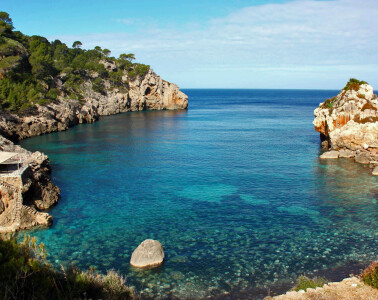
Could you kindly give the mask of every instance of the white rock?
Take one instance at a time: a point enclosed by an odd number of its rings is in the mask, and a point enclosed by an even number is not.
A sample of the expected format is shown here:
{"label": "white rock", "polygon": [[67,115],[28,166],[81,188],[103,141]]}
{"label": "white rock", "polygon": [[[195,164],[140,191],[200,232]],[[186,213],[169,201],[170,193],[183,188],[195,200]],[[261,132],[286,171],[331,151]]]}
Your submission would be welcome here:
{"label": "white rock", "polygon": [[329,151],[324,153],[319,157],[322,159],[335,159],[339,158],[339,152],[334,150],[331,150],[333,151]]}
{"label": "white rock", "polygon": [[150,239],[147,239],[140,244],[133,252],[131,257],[130,264],[135,267],[141,268],[148,267],[157,266],[163,263],[164,259],[164,253],[162,245],[159,241],[154,240]]}

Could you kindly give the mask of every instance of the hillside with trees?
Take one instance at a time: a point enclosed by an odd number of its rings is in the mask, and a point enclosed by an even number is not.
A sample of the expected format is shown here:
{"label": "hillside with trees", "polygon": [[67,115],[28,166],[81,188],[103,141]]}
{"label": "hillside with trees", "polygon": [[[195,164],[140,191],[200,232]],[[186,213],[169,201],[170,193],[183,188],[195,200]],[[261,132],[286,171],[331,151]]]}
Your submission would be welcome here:
{"label": "hillside with trees", "polygon": [[[35,35],[29,36],[15,30],[13,22],[8,13],[0,11],[0,103],[3,109],[20,114],[29,110],[38,103],[42,105],[59,99],[75,99],[79,101],[83,99],[83,92],[82,85],[84,81],[90,81],[95,92],[104,93],[106,89],[125,89],[125,84],[121,81],[125,76],[129,80],[144,76],[149,71],[150,66],[133,62],[135,58],[134,54],[122,54],[117,58],[111,56],[111,51],[98,46],[90,50],[82,49],[82,42],[75,41],[71,48],[59,40],[49,41],[44,37]],[[103,85],[105,81],[110,83],[110,87]]]}

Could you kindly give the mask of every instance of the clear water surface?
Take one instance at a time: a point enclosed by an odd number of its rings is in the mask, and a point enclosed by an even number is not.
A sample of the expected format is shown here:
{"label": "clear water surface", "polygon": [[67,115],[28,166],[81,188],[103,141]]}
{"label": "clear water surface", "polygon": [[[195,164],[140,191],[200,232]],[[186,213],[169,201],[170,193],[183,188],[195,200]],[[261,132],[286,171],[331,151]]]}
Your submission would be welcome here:
{"label": "clear water surface", "polygon": [[[127,113],[103,118],[97,123],[77,126],[65,132],[55,133],[25,140],[20,144],[30,150],[39,150],[49,155],[53,170],[53,180],[62,190],[60,203],[51,211],[54,221],[52,228],[31,232],[45,243],[52,262],[65,265],[71,262],[83,268],[93,266],[101,271],[116,269],[128,276],[128,283],[135,285],[143,298],[260,298],[268,294],[269,289],[277,292],[289,287],[299,275],[330,274],[334,270],[355,264],[363,264],[377,258],[376,230],[378,189],[377,178],[370,175],[368,168],[345,159],[333,161],[319,161],[319,137],[312,126],[313,110],[325,99],[334,95],[338,91],[274,90],[185,90],[190,100],[189,111],[156,111]],[[162,242],[167,257],[163,266],[150,270],[134,270],[129,264],[131,253],[146,238],[156,239]]]}

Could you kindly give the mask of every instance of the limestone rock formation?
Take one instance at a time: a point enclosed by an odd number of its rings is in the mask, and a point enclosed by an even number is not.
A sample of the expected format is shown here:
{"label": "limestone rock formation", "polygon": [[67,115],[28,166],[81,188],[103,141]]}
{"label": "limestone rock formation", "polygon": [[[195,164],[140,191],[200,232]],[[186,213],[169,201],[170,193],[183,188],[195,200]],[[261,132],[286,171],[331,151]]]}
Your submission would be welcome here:
{"label": "limestone rock formation", "polygon": [[147,239],[141,243],[133,252],[131,257],[130,264],[134,267],[142,268],[147,267],[151,267],[158,266],[162,264],[164,260],[164,253],[162,245],[159,241],[154,240],[150,239]]}
{"label": "limestone rock formation", "polygon": [[45,210],[49,208],[57,203],[59,198],[60,190],[57,186],[52,183],[50,177],[51,169],[48,157],[44,154],[38,151],[36,151],[29,156],[26,160],[25,163],[29,165],[29,169],[27,170],[28,182],[23,185],[29,187],[24,189],[24,193],[26,196],[26,203],[31,204],[35,207],[40,210]]}
{"label": "limestone rock formation", "polygon": [[60,189],[51,182],[50,173],[51,169],[47,155],[37,152],[32,153],[4,138],[0,136],[0,151],[17,152],[23,159],[24,170],[21,174],[17,175],[0,176],[0,200],[1,204],[0,215],[0,232],[10,232],[22,229],[28,229],[36,225],[48,226],[52,224],[52,217],[47,213],[39,211],[49,208],[59,200]]}
{"label": "limestone rock formation", "polygon": [[368,164],[372,167],[378,164],[378,98],[373,92],[373,88],[368,84],[352,79],[342,91],[336,96],[320,104],[318,108],[314,110],[315,119],[313,122],[315,129],[320,133],[323,149],[328,150],[339,151],[339,157],[345,157],[354,158],[356,162]]}
{"label": "limestone rock formation", "polygon": [[117,89],[111,89],[109,82],[104,81],[104,86],[110,87],[101,93],[93,91],[91,80],[87,80],[83,85],[84,99],[80,101],[69,99],[62,97],[57,101],[44,105],[38,105],[20,115],[13,114],[0,109],[0,134],[5,137],[14,141],[20,140],[25,138],[53,132],[66,130],[74,125],[82,123],[91,123],[96,121],[102,116],[117,114],[122,112],[146,110],[159,110],[186,109],[188,106],[188,97],[184,93],[180,91],[177,85],[167,82],[157,75],[150,69],[144,76],[136,78],[132,80],[125,75],[123,79],[123,90]]}

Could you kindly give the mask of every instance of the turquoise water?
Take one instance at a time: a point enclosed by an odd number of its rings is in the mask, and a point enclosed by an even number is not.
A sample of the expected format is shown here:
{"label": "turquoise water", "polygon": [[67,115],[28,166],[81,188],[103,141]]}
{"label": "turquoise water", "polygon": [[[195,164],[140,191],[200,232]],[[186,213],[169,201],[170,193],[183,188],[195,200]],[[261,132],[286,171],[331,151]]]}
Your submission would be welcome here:
{"label": "turquoise water", "polygon": [[[189,111],[163,111],[127,113],[103,118],[95,124],[81,125],[66,131],[25,140],[20,144],[30,150],[40,150],[49,155],[53,169],[53,180],[62,190],[62,197],[58,205],[51,211],[55,221],[52,228],[32,232],[40,241],[46,243],[51,262],[66,265],[70,262],[84,268],[92,266],[101,271],[114,268],[128,276],[128,283],[135,285],[143,298],[257,298],[265,297],[270,290],[278,292],[289,287],[299,275],[331,274],[334,270],[353,265],[362,265],[377,258],[376,229],[378,188],[377,178],[370,175],[368,168],[345,159],[324,162],[319,161],[319,137],[312,126],[313,110],[325,99],[334,95],[337,91],[245,90],[185,90],[190,100]],[[163,266],[152,270],[137,270],[129,266],[131,252],[146,238],[156,239],[162,242],[167,257]]]}

